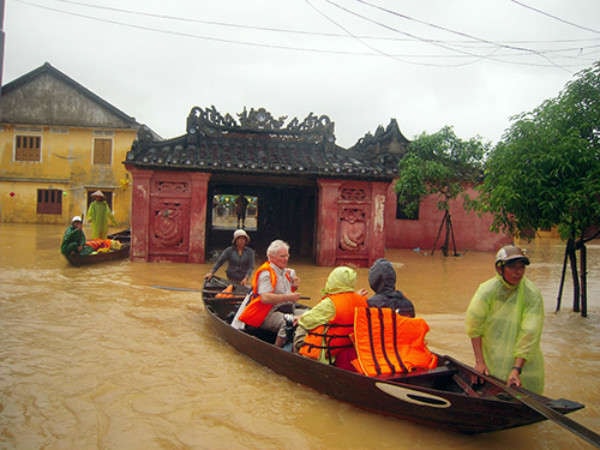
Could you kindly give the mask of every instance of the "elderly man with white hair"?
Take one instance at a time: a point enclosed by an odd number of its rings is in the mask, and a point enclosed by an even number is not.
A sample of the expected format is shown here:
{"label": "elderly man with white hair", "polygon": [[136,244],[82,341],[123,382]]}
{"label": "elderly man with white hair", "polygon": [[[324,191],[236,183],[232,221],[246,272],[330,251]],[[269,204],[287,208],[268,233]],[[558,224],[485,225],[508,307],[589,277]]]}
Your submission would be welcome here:
{"label": "elderly man with white hair", "polygon": [[254,274],[252,285],[252,298],[238,319],[250,326],[270,331],[277,334],[275,345],[282,347],[287,343],[286,327],[288,322],[293,320],[294,304],[300,299],[300,294],[296,292],[299,284],[299,279],[296,275],[294,270],[287,268],[289,256],[289,245],[281,240],[275,240],[269,246],[267,250],[268,261],[259,267]]}

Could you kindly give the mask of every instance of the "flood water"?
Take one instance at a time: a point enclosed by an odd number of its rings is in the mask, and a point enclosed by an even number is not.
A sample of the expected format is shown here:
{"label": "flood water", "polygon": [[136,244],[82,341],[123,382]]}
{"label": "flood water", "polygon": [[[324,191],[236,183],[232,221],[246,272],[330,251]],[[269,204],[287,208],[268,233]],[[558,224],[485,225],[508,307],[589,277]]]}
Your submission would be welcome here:
{"label": "flood water", "polygon": [[[325,448],[356,449],[586,449],[592,446],[551,421],[516,429],[474,436],[452,433],[366,412],[289,381],[239,354],[213,334],[200,299],[201,279],[211,265],[115,262],[81,268],[70,267],[58,250],[64,227],[0,224],[0,449],[321,449]],[[546,367],[546,395],[584,402],[586,408],[568,416],[600,434],[600,241],[589,246],[589,314],[587,319],[572,311],[571,283],[566,284],[561,312],[554,314],[564,248],[559,241],[547,240],[526,244],[532,262],[526,273],[540,288],[545,296],[546,318],[542,341]],[[417,312],[432,326],[427,341],[433,350],[473,364],[471,345],[464,333],[464,311],[478,284],[493,275],[493,254],[472,252],[445,259],[438,251],[433,256],[410,250],[387,251],[398,272],[398,286],[415,304]],[[314,304],[331,268],[318,267],[290,259],[302,281],[301,292]],[[367,269],[359,269],[359,286],[367,287]]]}

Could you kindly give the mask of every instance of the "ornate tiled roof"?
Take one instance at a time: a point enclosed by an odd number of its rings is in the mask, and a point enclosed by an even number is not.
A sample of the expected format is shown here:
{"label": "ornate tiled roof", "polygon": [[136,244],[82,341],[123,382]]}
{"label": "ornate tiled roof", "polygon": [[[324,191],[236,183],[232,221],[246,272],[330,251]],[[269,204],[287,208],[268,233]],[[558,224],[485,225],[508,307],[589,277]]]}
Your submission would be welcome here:
{"label": "ornate tiled roof", "polygon": [[385,135],[375,154],[368,146],[358,144],[350,149],[345,149],[335,144],[334,124],[326,115],[316,116],[311,113],[301,122],[295,118],[285,125],[286,116],[275,118],[263,108],[246,110],[239,114],[237,120],[228,114],[223,116],[213,107],[205,109],[193,107],[187,119],[186,134],[169,140],[155,140],[145,127],[140,128],[137,139],[128,153],[126,163],[140,168],[194,170],[209,172],[261,175],[278,175],[391,180],[397,174],[397,164],[400,153],[388,152],[389,142],[383,142],[390,137]]}

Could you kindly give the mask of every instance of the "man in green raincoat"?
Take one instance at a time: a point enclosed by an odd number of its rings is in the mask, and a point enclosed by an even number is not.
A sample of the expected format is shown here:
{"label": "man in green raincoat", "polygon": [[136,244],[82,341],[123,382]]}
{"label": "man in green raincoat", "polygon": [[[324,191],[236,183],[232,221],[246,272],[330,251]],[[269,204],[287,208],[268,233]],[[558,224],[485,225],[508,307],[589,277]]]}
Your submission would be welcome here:
{"label": "man in green raincoat", "polygon": [[520,248],[510,245],[500,249],[496,256],[495,267],[497,273],[495,277],[481,284],[473,296],[466,313],[466,331],[471,340],[475,357],[475,369],[480,372],[506,381],[507,385],[521,386],[539,394],[543,393],[544,383],[544,363],[541,348],[541,339],[544,317],[544,307],[542,295],[537,287],[524,275],[529,259]]}
{"label": "man in green raincoat", "polygon": [[86,219],[92,226],[91,239],[106,239],[108,231],[109,220],[113,225],[117,225],[116,221],[110,208],[104,197],[103,191],[98,190],[92,193],[93,200],[88,209]]}

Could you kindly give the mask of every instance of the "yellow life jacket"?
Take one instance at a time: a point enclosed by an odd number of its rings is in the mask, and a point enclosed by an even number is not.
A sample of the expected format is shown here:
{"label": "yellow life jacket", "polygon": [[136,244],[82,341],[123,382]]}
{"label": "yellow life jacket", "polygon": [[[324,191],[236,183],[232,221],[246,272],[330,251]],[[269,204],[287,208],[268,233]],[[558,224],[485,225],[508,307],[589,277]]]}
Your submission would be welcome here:
{"label": "yellow life jacket", "polygon": [[354,292],[344,292],[346,293],[331,294],[327,297],[334,303],[336,312],[334,317],[326,324],[318,326],[311,330],[308,330],[305,338],[298,351],[299,354],[313,359],[327,361],[331,364],[335,361],[337,355],[343,348],[351,348],[353,344],[350,336],[353,331],[355,308],[366,306],[366,297],[360,295]]}
{"label": "yellow life jacket", "polygon": [[437,356],[428,349],[425,343],[425,336],[429,330],[429,326],[424,319],[401,316],[390,308],[383,308],[368,307],[364,308],[356,308],[354,323],[354,342],[358,360],[353,364],[361,373],[370,376],[392,375],[402,373],[406,373],[418,368],[431,369],[437,367]]}

